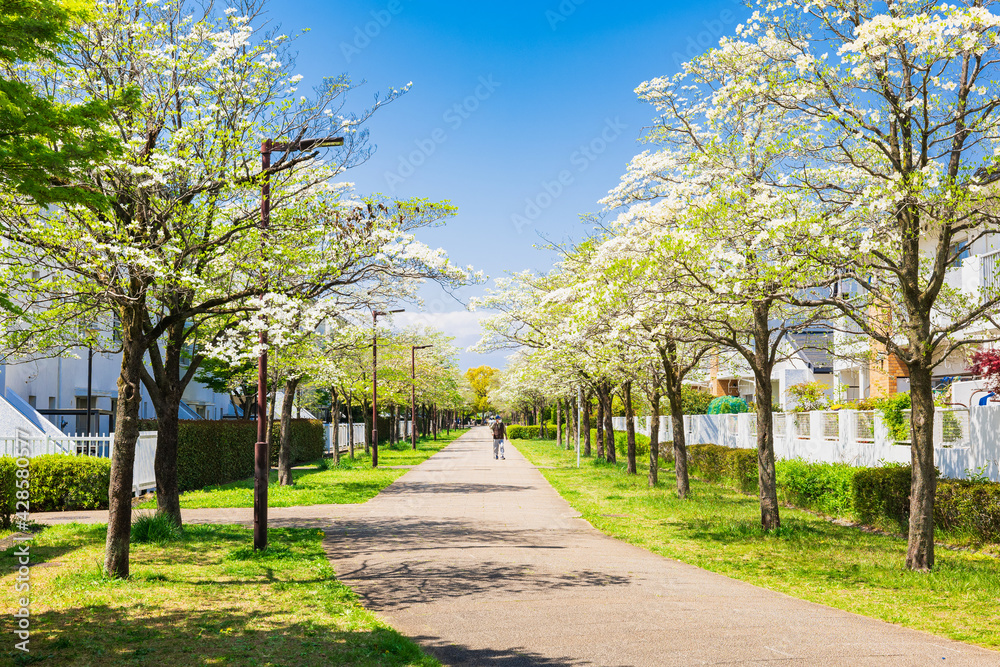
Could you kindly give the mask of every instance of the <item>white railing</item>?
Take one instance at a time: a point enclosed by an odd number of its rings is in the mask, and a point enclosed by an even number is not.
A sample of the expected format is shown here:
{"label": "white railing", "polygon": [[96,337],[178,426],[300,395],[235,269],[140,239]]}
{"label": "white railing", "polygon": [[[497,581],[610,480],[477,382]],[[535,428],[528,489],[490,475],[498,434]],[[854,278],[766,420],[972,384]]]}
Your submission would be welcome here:
{"label": "white railing", "polygon": [[826,441],[839,441],[840,437],[840,422],[838,412],[821,412],[823,431],[822,437]]}
{"label": "white railing", "polygon": [[1000,249],[979,257],[980,261],[981,279],[981,295],[984,300],[995,298],[1000,290],[1000,275],[997,274],[1000,269]]}
{"label": "white railing", "polygon": [[811,438],[811,413],[797,413],[794,415],[795,435],[797,439],[803,439],[807,440]]}
{"label": "white railing", "polygon": [[[337,440],[340,452],[347,452],[350,448],[350,442],[349,437],[351,425],[345,423],[339,424]],[[363,422],[353,423],[355,449],[360,448],[364,449],[365,435],[365,426]],[[325,453],[330,455],[333,451],[333,424],[324,424],[325,440]]]}
{"label": "white railing", "polygon": [[[910,447],[897,445],[880,413],[869,411],[842,410],[805,413],[773,413],[774,446],[776,457],[785,459],[800,458],[813,461],[842,462],[857,466],[880,466],[887,462],[909,464],[911,456]],[[1000,405],[990,404],[967,409],[937,409],[934,418],[934,461],[945,478],[966,478],[970,473],[983,474],[1000,483]],[[686,415],[684,427],[687,444],[710,443],[742,448],[756,448],[757,421],[752,414],[734,415]],[[637,418],[637,431],[648,435],[648,420]]]}
{"label": "white railing", "polygon": [[[54,455],[84,456],[110,459],[113,453],[114,433],[106,436],[90,436],[68,435],[63,437],[55,436],[24,436],[0,437],[0,456],[18,456],[26,446],[32,458],[44,455]],[[154,465],[157,437],[156,431],[141,431],[137,441],[133,471],[133,492],[137,495],[142,491],[155,488],[155,472]]]}
{"label": "white railing", "polygon": [[855,426],[853,440],[859,443],[875,443],[875,413],[871,411],[859,411],[856,413]]}

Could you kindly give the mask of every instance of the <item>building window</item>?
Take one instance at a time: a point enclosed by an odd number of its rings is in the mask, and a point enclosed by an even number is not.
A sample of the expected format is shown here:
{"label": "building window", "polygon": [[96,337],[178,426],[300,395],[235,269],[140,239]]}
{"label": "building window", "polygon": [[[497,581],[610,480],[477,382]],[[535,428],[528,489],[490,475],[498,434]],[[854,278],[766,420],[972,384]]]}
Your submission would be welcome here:
{"label": "building window", "polygon": [[37,397],[34,395],[29,395],[28,397],[28,401],[29,405],[33,408],[37,408]]}
{"label": "building window", "polygon": [[52,396],[48,397],[48,407],[51,411],[56,409],[56,398],[57,397]]}
{"label": "building window", "polygon": [[964,262],[964,260],[970,256],[970,252],[969,243],[963,239],[964,240],[953,242],[949,248],[949,256],[950,260],[948,264],[949,268],[958,268],[962,266]]}

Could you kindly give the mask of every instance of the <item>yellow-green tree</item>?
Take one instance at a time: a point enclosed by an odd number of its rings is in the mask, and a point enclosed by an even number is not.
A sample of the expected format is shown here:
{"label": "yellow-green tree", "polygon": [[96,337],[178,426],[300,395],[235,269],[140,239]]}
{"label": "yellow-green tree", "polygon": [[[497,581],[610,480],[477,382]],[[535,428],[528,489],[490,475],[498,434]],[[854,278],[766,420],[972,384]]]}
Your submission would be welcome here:
{"label": "yellow-green tree", "polygon": [[472,389],[474,397],[472,405],[473,412],[482,413],[494,408],[490,400],[491,392],[497,387],[499,379],[497,369],[484,365],[476,368],[471,368],[466,371],[465,376]]}

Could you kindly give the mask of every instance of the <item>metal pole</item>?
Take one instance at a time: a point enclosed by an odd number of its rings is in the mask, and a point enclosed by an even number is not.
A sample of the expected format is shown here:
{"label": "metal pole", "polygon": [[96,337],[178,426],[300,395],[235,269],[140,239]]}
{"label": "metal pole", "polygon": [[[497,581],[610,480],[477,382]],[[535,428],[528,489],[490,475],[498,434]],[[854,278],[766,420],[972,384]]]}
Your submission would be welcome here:
{"label": "metal pole", "polygon": [[[266,429],[268,425],[266,400],[267,392],[267,332],[263,329],[259,335],[261,350],[258,361],[257,440],[255,444],[254,522],[254,550],[264,550],[267,545],[267,497],[270,467],[267,446]],[[261,153],[263,177],[261,188],[262,195],[260,227],[261,231],[261,246],[263,251],[266,232],[269,226],[270,208],[270,191],[268,171],[270,167],[270,157],[273,143],[268,139],[262,144]],[[262,292],[267,291],[264,285]]]}
{"label": "metal pole", "polygon": [[378,312],[373,312],[373,389],[372,412],[372,467],[376,468],[378,465],[377,406],[377,322]]}
{"label": "metal pole", "polygon": [[93,360],[93,351],[92,347],[88,347],[88,363],[87,386],[87,411],[86,415],[87,423],[87,436],[92,436],[92,382]]}
{"label": "metal pole", "polygon": [[411,345],[411,430],[411,435],[412,449],[416,451],[417,447],[415,431],[413,427],[415,423],[416,414],[415,395],[415,355],[416,347]]}
{"label": "metal pole", "polygon": [[[576,445],[577,465],[578,469],[580,466],[581,437],[582,429],[581,421],[582,409],[582,388],[578,387],[577,408],[577,441]],[[589,423],[587,427],[589,430]]]}

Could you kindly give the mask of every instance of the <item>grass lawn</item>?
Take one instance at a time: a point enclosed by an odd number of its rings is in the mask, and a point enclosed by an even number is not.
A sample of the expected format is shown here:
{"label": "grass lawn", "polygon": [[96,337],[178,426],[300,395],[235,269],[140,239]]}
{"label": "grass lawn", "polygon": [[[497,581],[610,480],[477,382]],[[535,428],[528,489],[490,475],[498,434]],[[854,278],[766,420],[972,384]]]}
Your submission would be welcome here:
{"label": "grass lawn", "polygon": [[[10,632],[0,653],[12,659],[9,663],[90,667],[127,666],[247,665],[252,667],[319,665],[440,665],[361,606],[352,591],[337,580],[322,550],[322,532],[314,529],[270,529],[270,548],[260,554],[251,551],[252,530],[233,526],[187,526],[180,539],[162,544],[132,544],[132,577],[126,581],[107,580],[101,573],[106,526],[72,524],[44,529],[32,542],[30,654],[15,650]],[[0,584],[5,591],[13,591],[16,560],[10,548],[1,555],[3,577]],[[5,595],[3,615],[11,619],[13,595]]]}
{"label": "grass lawn", "polygon": [[[339,465],[326,470],[317,462],[293,470],[294,486],[277,486],[277,472],[272,469],[268,494],[268,506],[279,507],[325,504],[351,504],[362,503],[372,498],[407,471],[387,469],[391,466],[417,465],[445,447],[466,431],[453,431],[449,435],[439,434],[438,441],[423,439],[418,441],[418,450],[412,450],[409,443],[400,443],[394,449],[383,445],[379,450],[379,469],[371,469],[371,456],[364,454],[363,445],[356,448],[356,457],[352,460],[344,454]],[[233,508],[252,507],[254,482],[251,478],[231,483],[183,493],[181,497],[181,507],[185,509],[206,508]],[[155,498],[137,506],[144,509],[156,509]]]}
{"label": "grass lawn", "polygon": [[[781,508],[782,528],[774,535],[761,531],[758,499],[712,484],[691,480],[692,498],[681,501],[675,496],[673,470],[661,470],[659,487],[651,491],[647,485],[647,467],[641,465],[638,476],[626,475],[623,462],[619,465],[597,464],[585,458],[579,470],[575,467],[575,453],[562,450],[552,441],[518,440],[513,443],[534,465],[555,467],[540,470],[561,495],[595,527],[609,535],[656,553],[789,595],[989,648],[1000,649],[1000,559],[936,548],[936,567],[930,574],[905,570],[906,541],[900,538],[867,533],[857,529],[838,526],[805,511]],[[603,516],[622,513],[625,517]]]}

